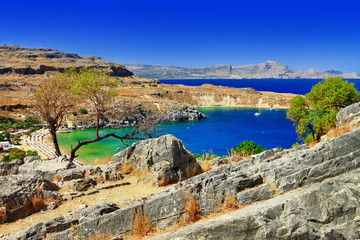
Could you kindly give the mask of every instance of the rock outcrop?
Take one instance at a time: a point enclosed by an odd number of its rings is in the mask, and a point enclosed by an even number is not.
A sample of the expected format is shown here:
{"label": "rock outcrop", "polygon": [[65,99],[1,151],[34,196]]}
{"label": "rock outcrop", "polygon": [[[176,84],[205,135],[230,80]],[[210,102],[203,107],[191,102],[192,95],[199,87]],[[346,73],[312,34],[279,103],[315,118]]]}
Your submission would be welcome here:
{"label": "rock outcrop", "polygon": [[294,78],[308,78],[321,79],[333,76],[340,76],[346,78],[360,78],[358,74],[354,72],[350,73],[344,73],[337,71],[331,70],[324,72],[312,69],[305,71],[295,71],[280,63],[273,61],[267,61],[264,63],[255,64],[240,66],[235,66],[227,64],[213,66],[201,68],[190,68],[171,66],[150,65],[134,64],[125,64],[126,67],[140,77],[155,79],[188,79],[211,78],[217,79],[228,78],[240,79],[243,78],[248,79],[255,78],[279,78],[283,79]]}
{"label": "rock outcrop", "polygon": [[[163,234],[153,239],[322,239],[360,239],[360,221],[359,217],[360,207],[360,127],[341,136],[318,144],[310,149],[305,145],[286,150],[279,148],[272,149],[233,164],[227,164],[185,180],[157,194],[151,198],[143,198],[138,204],[124,208],[118,208],[109,202],[86,210],[81,210],[75,214],[62,217],[60,222],[56,219],[36,225],[23,231],[7,237],[7,239],[43,239],[46,233],[53,233],[50,239],[74,239],[81,237],[86,239],[103,234],[109,234],[116,239],[131,234],[135,213],[145,214],[155,228],[168,229],[187,217],[186,211],[189,199],[193,198],[199,203],[201,215],[205,216],[220,212],[228,196],[233,196],[240,206],[239,210],[205,220],[174,232]],[[173,154],[187,158],[186,153],[167,150],[170,145],[180,150],[179,143],[170,136],[155,140],[160,147],[153,148],[151,142],[143,141],[138,150],[135,145],[115,156],[116,161],[102,168],[114,168],[128,161],[140,169],[146,169]],[[70,228],[70,224],[77,224],[76,233]],[[176,157],[167,164],[179,162]]]}
{"label": "rock outcrop", "polygon": [[126,149],[114,155],[113,156],[114,161],[128,164],[138,170],[150,170],[154,171],[157,185],[165,185],[186,179],[201,172],[201,168],[194,156],[185,149],[181,140],[178,139],[172,135],[168,134],[157,138],[136,142]]}

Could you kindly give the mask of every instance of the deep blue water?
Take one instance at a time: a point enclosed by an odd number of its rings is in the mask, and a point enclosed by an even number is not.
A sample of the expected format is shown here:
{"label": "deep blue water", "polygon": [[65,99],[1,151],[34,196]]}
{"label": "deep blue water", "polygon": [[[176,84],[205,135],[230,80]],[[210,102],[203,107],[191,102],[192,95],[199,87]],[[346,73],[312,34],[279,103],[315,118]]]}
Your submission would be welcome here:
{"label": "deep blue water", "polygon": [[[200,86],[207,83],[212,84],[218,86],[223,86],[234,87],[239,88],[250,87],[258,91],[270,91],[275,92],[284,93],[305,94],[311,91],[312,87],[322,79],[162,79],[161,82],[167,84],[182,84],[190,86]],[[355,87],[360,91],[360,79],[345,79],[350,82],[355,83]]]}
{"label": "deep blue water", "polygon": [[[238,108],[199,108],[198,110],[207,115],[208,118],[203,120],[190,122],[171,122],[160,125],[161,133],[170,133],[183,140],[185,147],[192,152],[203,154],[204,151],[212,150],[212,152],[218,155],[226,155],[231,148],[236,146],[245,140],[252,141],[268,149],[276,147],[290,148],[297,140],[297,136],[291,121],[286,118],[286,110],[280,110],[270,111],[266,109]],[[255,116],[256,111],[262,114],[259,116]]]}

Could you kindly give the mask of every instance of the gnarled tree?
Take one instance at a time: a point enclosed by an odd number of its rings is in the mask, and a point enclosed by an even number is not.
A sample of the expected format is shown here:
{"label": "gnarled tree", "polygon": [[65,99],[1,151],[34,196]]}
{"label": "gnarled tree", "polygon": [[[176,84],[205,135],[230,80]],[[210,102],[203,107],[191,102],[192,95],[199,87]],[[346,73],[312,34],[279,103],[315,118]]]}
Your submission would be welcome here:
{"label": "gnarled tree", "polygon": [[71,109],[72,110],[79,102],[79,95],[74,94],[73,85],[74,87],[74,78],[68,76],[63,74],[56,74],[50,76],[47,82],[41,85],[34,95],[35,101],[35,109],[39,117],[42,121],[46,123],[52,137],[56,155],[61,157],[61,153],[57,139],[57,131],[63,124],[64,119]]}

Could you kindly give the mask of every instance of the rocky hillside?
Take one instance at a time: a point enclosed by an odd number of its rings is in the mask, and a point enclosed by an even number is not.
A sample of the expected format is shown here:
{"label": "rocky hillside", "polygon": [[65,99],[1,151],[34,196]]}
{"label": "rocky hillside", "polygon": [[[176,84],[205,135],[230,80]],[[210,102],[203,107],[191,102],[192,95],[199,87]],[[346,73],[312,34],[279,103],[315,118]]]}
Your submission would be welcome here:
{"label": "rocky hillside", "polygon": [[[357,128],[342,135],[320,143],[312,148],[303,145],[290,149],[275,148],[240,161],[229,158],[213,160],[212,164],[223,165],[193,177],[187,166],[198,167],[193,158],[183,147],[182,142],[170,135],[136,144],[114,156],[115,161],[106,165],[85,167],[64,170],[59,168],[57,172],[41,165],[45,164],[33,159],[26,159],[25,163],[17,163],[18,171],[7,171],[9,176],[0,177],[2,181],[12,182],[6,189],[0,192],[0,203],[6,202],[20,205],[15,208],[13,214],[26,200],[26,196],[38,191],[37,184],[42,184],[46,194],[60,197],[56,190],[51,185],[52,179],[60,186],[72,185],[75,191],[86,191],[81,187],[92,188],[96,183],[90,180],[93,174],[103,175],[104,179],[119,178],[117,169],[131,163],[133,167],[140,170],[151,169],[152,173],[142,179],[147,182],[154,180],[160,185],[188,178],[160,192],[123,206],[108,202],[82,207],[77,212],[63,215],[37,224],[31,227],[1,238],[7,239],[74,239],[106,236],[101,239],[123,239],[146,229],[150,234],[151,226],[161,232],[152,239],[360,239],[360,227],[360,153],[359,102],[339,112],[337,119]],[[32,188],[23,189],[24,197],[17,184],[24,182],[20,174],[31,174],[34,170],[40,177],[36,180],[28,176]],[[85,193],[91,195],[100,193],[101,188]],[[125,184],[112,184],[121,191]],[[75,192],[70,199],[85,196]],[[53,178],[57,173],[59,178]],[[146,221],[147,225],[140,225]]]}
{"label": "rocky hillside", "polygon": [[269,78],[291,79],[302,78],[308,78],[321,79],[332,76],[340,76],[344,78],[360,78],[360,76],[356,73],[343,73],[338,71],[330,70],[325,72],[321,72],[317,70],[311,69],[307,71],[295,71],[280,63],[273,61],[267,61],[264,63],[239,66],[235,66],[226,64],[201,68],[187,68],[172,66],[149,65],[135,64],[125,64],[126,67],[137,75],[144,78],[159,79],[194,79],[211,78],[215,79],[230,78],[236,79]]}
{"label": "rocky hillside", "polygon": [[0,74],[13,73],[25,75],[34,74],[43,74],[49,71],[53,71],[64,72],[65,69],[75,67],[82,67],[86,66],[101,69],[108,72],[113,76],[124,77],[128,77],[134,75],[122,65],[107,61],[104,60],[99,57],[91,56],[82,56],[72,53],[67,53],[57,50],[45,48],[26,48],[14,46],[0,45]]}

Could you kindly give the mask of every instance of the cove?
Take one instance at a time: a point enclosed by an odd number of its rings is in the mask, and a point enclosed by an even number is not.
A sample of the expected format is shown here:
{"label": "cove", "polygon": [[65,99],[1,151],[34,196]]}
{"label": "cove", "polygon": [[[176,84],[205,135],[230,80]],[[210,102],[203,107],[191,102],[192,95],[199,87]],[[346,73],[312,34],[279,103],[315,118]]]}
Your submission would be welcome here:
{"label": "cove", "polygon": [[[198,108],[199,111],[205,114],[209,118],[198,121],[174,122],[163,123],[157,126],[156,130],[157,135],[172,134],[183,141],[185,147],[193,153],[198,153],[202,154],[206,151],[211,151],[220,156],[227,155],[229,150],[246,140],[251,140],[260,145],[268,149],[276,147],[290,148],[297,140],[297,136],[291,121],[286,118],[286,110],[280,110],[270,111],[266,109],[242,108]],[[90,144],[82,147],[78,152],[80,160],[86,163],[92,163],[97,159],[101,159],[110,156],[127,147],[117,139],[113,138],[108,138],[96,143]],[[89,129],[83,131],[79,130],[72,133],[61,133],[58,138],[61,148],[70,151],[70,144],[76,145],[77,140],[91,139],[95,136],[95,129]],[[102,129],[102,131],[113,131],[113,129]],[[130,129],[120,129],[119,131],[127,131]],[[257,112],[262,115],[255,116]]]}

